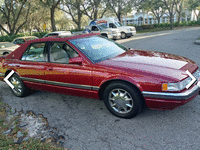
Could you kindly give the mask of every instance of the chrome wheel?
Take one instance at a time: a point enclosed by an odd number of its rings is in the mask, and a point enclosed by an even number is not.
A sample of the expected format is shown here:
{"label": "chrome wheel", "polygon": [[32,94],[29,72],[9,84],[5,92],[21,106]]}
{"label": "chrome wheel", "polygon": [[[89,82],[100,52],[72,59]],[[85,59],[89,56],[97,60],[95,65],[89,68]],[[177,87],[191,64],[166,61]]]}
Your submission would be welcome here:
{"label": "chrome wheel", "polygon": [[126,33],[122,32],[121,34],[121,38],[124,39],[126,38]]}
{"label": "chrome wheel", "polygon": [[122,89],[113,89],[109,94],[109,103],[112,109],[117,112],[123,114],[128,113],[132,110],[133,106],[133,100],[131,96],[126,90]]}
{"label": "chrome wheel", "polygon": [[22,87],[22,85],[18,78],[17,78],[13,76],[13,77],[10,78],[10,80],[11,84],[15,87],[12,89],[15,94],[17,95],[21,95],[23,90]]}
{"label": "chrome wheel", "polygon": [[137,88],[130,84],[122,81],[114,81],[116,82],[112,82],[106,86],[106,87],[103,94],[103,99],[106,106],[109,111],[114,115],[118,117],[125,118],[131,118],[137,115],[140,111],[142,107],[142,101],[141,97],[140,92]]}

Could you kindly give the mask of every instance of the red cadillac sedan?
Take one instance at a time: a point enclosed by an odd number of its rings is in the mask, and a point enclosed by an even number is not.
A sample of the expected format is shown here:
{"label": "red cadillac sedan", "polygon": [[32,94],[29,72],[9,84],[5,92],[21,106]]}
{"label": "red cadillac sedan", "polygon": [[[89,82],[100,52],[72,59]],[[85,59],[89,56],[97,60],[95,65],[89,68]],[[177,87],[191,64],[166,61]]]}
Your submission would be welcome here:
{"label": "red cadillac sedan", "polygon": [[153,109],[173,109],[186,103],[195,98],[199,93],[199,85],[200,73],[197,64],[191,60],[183,57],[165,53],[150,51],[128,49],[121,45],[115,42],[95,34],[82,35],[63,38],[52,38],[52,37],[33,40],[26,42],[9,55],[0,58],[0,79],[3,81],[5,77],[13,72],[12,76],[8,78],[9,82],[13,85],[12,91],[14,95],[21,97],[26,96],[31,89],[41,90],[92,98],[103,100],[106,106],[111,113],[119,117],[126,118],[131,118],[137,115],[140,111],[143,105]]}

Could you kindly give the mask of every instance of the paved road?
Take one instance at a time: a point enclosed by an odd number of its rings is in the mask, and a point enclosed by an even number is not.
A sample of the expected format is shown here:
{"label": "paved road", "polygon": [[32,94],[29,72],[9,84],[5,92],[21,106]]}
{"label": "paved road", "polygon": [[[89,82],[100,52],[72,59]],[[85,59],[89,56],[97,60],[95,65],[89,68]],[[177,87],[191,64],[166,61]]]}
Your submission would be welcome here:
{"label": "paved road", "polygon": [[[65,136],[66,140],[64,144],[64,148],[69,148],[75,150],[91,150],[95,149],[108,150],[114,150],[125,149],[129,150],[158,149],[165,150],[174,149],[189,149],[194,150],[200,149],[200,96],[199,96],[189,103],[172,111],[162,111],[145,109],[136,117],[132,119],[120,119],[110,114],[102,101],[63,95],[45,92],[35,92],[30,96],[23,98],[17,98],[13,96],[8,86],[4,83],[0,83],[0,94],[3,98],[3,101],[7,103],[18,110],[18,111],[22,109],[25,111],[31,110],[37,114],[43,114],[48,120],[49,126],[57,128],[61,134]],[[139,35],[131,39],[123,40],[117,41],[129,47],[137,49],[147,49],[176,54],[184,56],[194,60],[200,65],[200,45],[194,45],[194,40],[200,37],[200,28],[189,29],[170,31]]]}

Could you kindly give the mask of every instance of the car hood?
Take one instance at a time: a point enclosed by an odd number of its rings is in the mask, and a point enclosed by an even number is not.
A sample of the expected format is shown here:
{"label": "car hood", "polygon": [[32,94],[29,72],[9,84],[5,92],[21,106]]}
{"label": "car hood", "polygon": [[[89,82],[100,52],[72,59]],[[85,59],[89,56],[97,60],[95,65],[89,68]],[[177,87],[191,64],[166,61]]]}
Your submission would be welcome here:
{"label": "car hood", "polygon": [[162,77],[168,79],[172,79],[175,81],[181,80],[187,77],[186,70],[187,70],[192,73],[198,68],[197,64],[191,60],[188,59],[180,56],[164,53],[151,51],[137,50],[130,50],[126,52],[113,58],[103,61],[98,64],[102,65],[107,66],[118,69],[122,69],[122,70],[126,69],[138,72],[144,74],[150,74],[153,76],[157,76]]}

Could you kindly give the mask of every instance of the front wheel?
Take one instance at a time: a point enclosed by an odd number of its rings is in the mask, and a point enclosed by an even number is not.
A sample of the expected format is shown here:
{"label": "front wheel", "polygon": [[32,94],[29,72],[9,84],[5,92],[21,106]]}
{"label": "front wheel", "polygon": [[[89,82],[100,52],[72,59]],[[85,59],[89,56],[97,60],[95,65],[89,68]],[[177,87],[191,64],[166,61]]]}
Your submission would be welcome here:
{"label": "front wheel", "polygon": [[9,79],[9,80],[14,87],[13,89],[11,88],[12,91],[15,96],[22,97],[26,96],[29,92],[29,89],[25,86],[23,82],[17,74],[13,74]]}
{"label": "front wheel", "polygon": [[115,82],[110,84],[106,87],[106,88],[103,95],[104,102],[108,110],[114,115],[121,118],[131,118],[137,115],[140,111],[142,107],[142,102],[140,94],[135,88],[128,84],[123,82]]}

